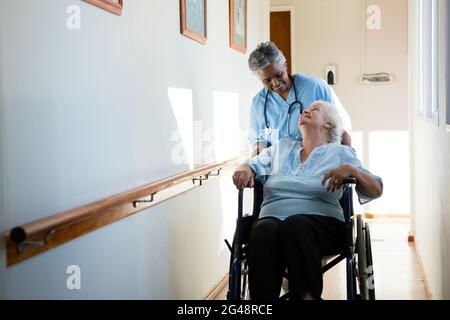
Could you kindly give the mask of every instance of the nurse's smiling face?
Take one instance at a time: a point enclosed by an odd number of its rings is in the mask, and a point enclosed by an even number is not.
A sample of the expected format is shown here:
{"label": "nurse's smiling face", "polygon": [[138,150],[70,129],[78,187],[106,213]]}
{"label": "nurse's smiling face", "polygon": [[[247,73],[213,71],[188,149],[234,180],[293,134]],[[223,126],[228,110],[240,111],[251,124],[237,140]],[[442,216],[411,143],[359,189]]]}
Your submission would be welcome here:
{"label": "nurse's smiling face", "polygon": [[292,85],[292,82],[287,71],[287,67],[286,63],[272,63],[265,68],[257,72],[258,77],[266,88],[278,94],[286,99],[289,94],[289,91]]}

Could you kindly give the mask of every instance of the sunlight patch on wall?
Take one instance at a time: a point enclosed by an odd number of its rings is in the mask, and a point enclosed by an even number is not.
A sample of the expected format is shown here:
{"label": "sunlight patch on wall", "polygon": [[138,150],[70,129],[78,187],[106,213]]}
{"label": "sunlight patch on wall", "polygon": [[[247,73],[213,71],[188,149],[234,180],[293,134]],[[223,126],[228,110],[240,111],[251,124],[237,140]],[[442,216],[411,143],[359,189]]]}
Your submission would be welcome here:
{"label": "sunlight patch on wall", "polygon": [[[240,151],[240,138],[239,115],[239,94],[235,93],[215,91],[213,96],[214,106],[214,151],[218,162],[230,159],[239,155]],[[228,239],[231,243],[236,225],[237,211],[237,191],[232,182],[232,177],[227,175],[220,180],[222,215],[221,237]],[[228,252],[228,248],[224,244],[219,249],[218,256]],[[247,195],[252,191],[247,190]]]}
{"label": "sunlight patch on wall", "polygon": [[[220,236],[221,239],[227,239],[231,244],[233,239],[234,231],[236,227],[237,209],[237,196],[238,190],[233,186],[231,174],[220,179],[220,195],[222,211],[222,220]],[[224,241],[222,241],[217,254],[219,256],[227,252],[228,249]],[[246,190],[248,192],[252,191]]]}
{"label": "sunlight patch on wall", "polygon": [[408,131],[384,131],[380,132],[369,132],[369,155],[370,171],[383,179],[384,185],[384,192],[382,197],[374,202],[370,203],[370,213],[379,214],[410,214],[410,189],[409,136]]}
{"label": "sunlight patch on wall", "polygon": [[240,149],[240,139],[239,116],[239,95],[235,93],[220,92],[214,91],[214,134],[216,161],[222,161],[230,159],[239,155]]}
{"label": "sunlight patch on wall", "polygon": [[354,131],[351,133],[352,141],[352,146],[356,152],[358,159],[360,159],[363,164],[364,165],[365,165],[364,158],[364,141],[363,132],[359,131]]}
{"label": "sunlight patch on wall", "polygon": [[179,144],[174,146],[175,148],[172,153],[172,160],[178,165],[183,163],[188,164],[191,170],[194,168],[194,149],[193,142],[194,138],[193,119],[193,95],[191,89],[168,88],[168,94],[174,116],[177,122],[177,130],[172,133],[172,141]]}
{"label": "sunlight patch on wall", "polygon": [[[365,163],[364,162],[364,139],[363,132],[359,131],[354,131],[351,133],[352,141],[352,146],[355,150],[359,160],[361,160],[362,164],[366,167]],[[358,202],[356,192],[353,196],[353,198],[357,201],[352,201],[354,202],[354,213],[357,214],[362,214],[366,212],[366,211],[363,205],[360,205],[359,200]]]}

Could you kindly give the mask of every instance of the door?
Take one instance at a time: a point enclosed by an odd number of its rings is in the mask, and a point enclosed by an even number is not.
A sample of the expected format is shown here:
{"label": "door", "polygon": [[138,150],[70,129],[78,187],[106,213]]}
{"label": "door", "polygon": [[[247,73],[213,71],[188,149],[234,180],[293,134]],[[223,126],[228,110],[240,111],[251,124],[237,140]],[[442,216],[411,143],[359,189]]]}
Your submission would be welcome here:
{"label": "door", "polygon": [[291,11],[272,11],[270,15],[270,40],[276,44],[278,48],[282,51],[285,56],[287,60],[288,66],[288,72],[292,75],[292,54],[291,31]]}

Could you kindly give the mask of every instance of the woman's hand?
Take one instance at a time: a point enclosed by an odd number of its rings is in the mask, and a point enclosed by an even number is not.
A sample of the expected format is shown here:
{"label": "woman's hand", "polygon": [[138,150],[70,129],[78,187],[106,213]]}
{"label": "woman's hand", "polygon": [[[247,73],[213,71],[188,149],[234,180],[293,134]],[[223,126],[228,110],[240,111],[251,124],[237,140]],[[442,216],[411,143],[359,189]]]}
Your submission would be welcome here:
{"label": "woman's hand", "polygon": [[356,168],[348,164],[345,164],[340,167],[330,171],[326,173],[322,181],[322,186],[325,186],[327,180],[329,180],[326,190],[328,192],[333,192],[339,189],[345,182],[347,178],[356,177]]}
{"label": "woman's hand", "polygon": [[233,175],[233,182],[237,188],[238,189],[242,189],[247,187],[252,188],[254,187],[254,180],[255,174],[251,168],[247,165],[240,165],[236,170]]}

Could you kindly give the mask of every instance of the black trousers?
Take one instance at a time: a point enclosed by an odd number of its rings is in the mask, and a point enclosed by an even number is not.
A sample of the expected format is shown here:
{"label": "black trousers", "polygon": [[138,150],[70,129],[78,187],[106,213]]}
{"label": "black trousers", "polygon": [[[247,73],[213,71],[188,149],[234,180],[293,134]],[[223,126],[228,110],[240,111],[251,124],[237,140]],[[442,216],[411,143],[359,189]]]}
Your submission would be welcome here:
{"label": "black trousers", "polygon": [[288,217],[285,221],[274,218],[263,218],[255,222],[252,227],[250,236],[248,261],[249,267],[249,286],[251,298],[255,300],[275,300],[279,298],[284,272],[287,267],[288,272],[290,299],[295,300],[300,300],[305,292],[309,292],[316,299],[320,299],[323,288],[323,281],[321,267],[321,258],[341,251],[345,248],[346,230],[346,224],[334,218],[315,215],[304,215],[300,214]]}

